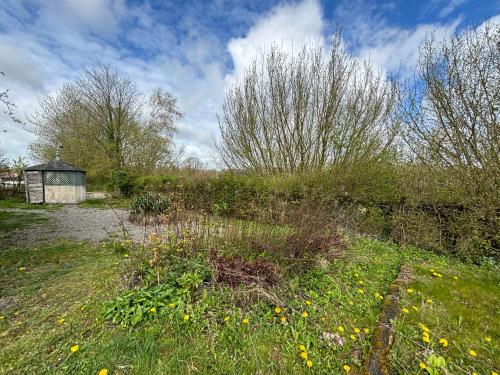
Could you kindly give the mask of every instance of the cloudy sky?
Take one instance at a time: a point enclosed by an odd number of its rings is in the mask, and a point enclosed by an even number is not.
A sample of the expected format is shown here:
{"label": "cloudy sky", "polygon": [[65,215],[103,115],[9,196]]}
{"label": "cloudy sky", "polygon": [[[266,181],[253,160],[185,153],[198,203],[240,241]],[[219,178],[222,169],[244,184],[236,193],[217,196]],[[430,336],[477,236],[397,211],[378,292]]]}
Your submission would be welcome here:
{"label": "cloudy sky", "polygon": [[[256,52],[274,43],[286,50],[293,50],[305,42],[327,46],[335,27],[341,26],[347,48],[354,55],[370,59],[374,65],[387,72],[399,71],[410,72],[417,58],[418,46],[431,31],[440,38],[468,27],[479,25],[490,19],[500,21],[500,0],[405,0],[383,1],[356,0],[324,1],[315,0],[289,1],[255,0],[249,1],[216,0],[210,1],[124,0],[0,0],[0,70],[6,74],[0,78],[0,92],[8,88],[10,97],[17,105],[16,115],[23,120],[37,109],[37,97],[57,91],[65,81],[75,79],[86,65],[98,62],[108,63],[137,83],[145,94],[158,85],[174,94],[185,117],[177,124],[179,131],[174,142],[185,147],[186,156],[195,156],[208,163],[212,162],[214,139],[218,138],[217,115],[223,102],[225,89],[239,79]],[[23,127],[14,123],[4,114],[0,114],[0,146],[10,158],[27,155],[27,146],[33,139],[28,123]]]}

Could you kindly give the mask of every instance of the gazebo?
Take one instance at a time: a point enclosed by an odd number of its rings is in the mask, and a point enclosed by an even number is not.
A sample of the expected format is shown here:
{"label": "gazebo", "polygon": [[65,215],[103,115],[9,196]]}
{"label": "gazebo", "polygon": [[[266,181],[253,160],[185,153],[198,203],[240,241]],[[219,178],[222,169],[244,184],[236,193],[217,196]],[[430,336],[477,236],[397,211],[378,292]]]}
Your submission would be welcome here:
{"label": "gazebo", "polygon": [[25,170],[25,178],[26,200],[30,203],[78,203],[84,201],[86,197],[86,172],[83,170],[66,163],[59,158],[59,150],[57,150],[57,155],[55,160],[49,163],[27,167]]}

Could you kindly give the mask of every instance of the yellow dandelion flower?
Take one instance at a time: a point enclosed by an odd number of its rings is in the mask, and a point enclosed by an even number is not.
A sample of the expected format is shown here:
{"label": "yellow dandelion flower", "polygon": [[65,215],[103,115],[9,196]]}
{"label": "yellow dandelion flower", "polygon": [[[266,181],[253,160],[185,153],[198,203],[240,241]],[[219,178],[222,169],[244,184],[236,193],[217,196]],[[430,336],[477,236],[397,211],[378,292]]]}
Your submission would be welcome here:
{"label": "yellow dandelion flower", "polygon": [[364,282],[361,280],[359,280],[358,283],[360,285],[364,285]]}
{"label": "yellow dandelion flower", "polygon": [[367,328],[364,328],[363,331],[367,334],[371,331]]}
{"label": "yellow dandelion flower", "polygon": [[429,343],[430,343],[430,339],[429,336],[423,336],[422,339],[424,342]]}
{"label": "yellow dandelion flower", "polygon": [[73,353],[77,352],[79,349],[79,345],[73,345],[75,346],[71,346],[70,351]]}
{"label": "yellow dandelion flower", "polygon": [[439,345],[440,343],[443,347],[447,347],[448,345],[448,340],[444,338],[440,338],[439,341]]}
{"label": "yellow dandelion flower", "polygon": [[430,337],[429,333],[425,331],[423,333],[422,331],[422,336],[425,337]]}
{"label": "yellow dandelion flower", "polygon": [[426,303],[431,304],[433,303],[433,300],[432,299],[428,299],[427,298]]}
{"label": "yellow dandelion flower", "polygon": [[403,313],[408,314],[409,312],[409,310],[407,308],[403,308],[402,311]]}
{"label": "yellow dandelion flower", "polygon": [[435,270],[431,268],[430,271],[432,273],[436,272],[435,271]]}
{"label": "yellow dandelion flower", "polygon": [[171,308],[175,307],[175,304],[173,303],[171,303],[167,305],[169,306],[167,307]]}
{"label": "yellow dandelion flower", "polygon": [[361,333],[360,332],[360,329],[358,328],[354,328],[354,332],[357,334]]}
{"label": "yellow dandelion flower", "polygon": [[337,329],[339,332],[344,332],[344,327],[342,326],[338,326]]}
{"label": "yellow dandelion flower", "polygon": [[129,256],[129,254],[125,253],[124,256],[126,258],[130,257]]}
{"label": "yellow dandelion flower", "polygon": [[455,280],[458,280],[458,276],[453,276],[454,281]]}
{"label": "yellow dandelion flower", "polygon": [[248,324],[249,323],[249,319],[247,318],[246,318],[242,320],[243,325],[244,324]]}
{"label": "yellow dandelion flower", "polygon": [[306,347],[304,345],[300,345],[299,348],[299,350],[304,351],[306,350]]}
{"label": "yellow dandelion flower", "polygon": [[305,311],[302,313],[302,315],[305,319],[306,318],[310,315]]}
{"label": "yellow dandelion flower", "polygon": [[363,290],[358,288],[357,291],[357,293],[362,294],[364,294],[364,291]]}
{"label": "yellow dandelion flower", "polygon": [[310,360],[309,359],[306,363],[307,367],[310,368],[313,366],[313,362]]}
{"label": "yellow dandelion flower", "polygon": [[156,307],[152,307],[150,310],[151,313],[154,314],[157,312],[157,311]]}
{"label": "yellow dandelion flower", "polygon": [[493,371],[492,371],[491,375],[499,375],[497,372]]}
{"label": "yellow dandelion flower", "polygon": [[309,300],[306,300],[305,303],[306,305],[310,305],[313,303]]}
{"label": "yellow dandelion flower", "polygon": [[277,307],[273,310],[278,314],[280,314],[282,310],[280,307]]}
{"label": "yellow dandelion flower", "polygon": [[354,306],[354,302],[351,300],[350,299],[348,303],[350,303],[348,304],[352,306],[353,304]]}
{"label": "yellow dandelion flower", "polygon": [[183,317],[184,322],[185,321],[188,321],[190,319],[190,315],[189,314],[185,314]]}
{"label": "yellow dandelion flower", "polygon": [[472,375],[479,375],[475,372],[472,372]]}
{"label": "yellow dandelion flower", "polygon": [[26,267],[19,267],[18,270],[22,272],[26,270]]}
{"label": "yellow dandelion flower", "polygon": [[354,341],[355,339],[356,341],[356,336],[355,336],[351,334],[349,337],[350,337],[350,339]]}
{"label": "yellow dandelion flower", "polygon": [[308,356],[307,352],[304,351],[300,353],[300,357],[305,360],[309,359],[308,358]]}
{"label": "yellow dandelion flower", "polygon": [[418,322],[419,327],[424,331],[426,332],[430,332],[429,328],[424,325],[425,324],[419,323]]}
{"label": "yellow dandelion flower", "polygon": [[230,318],[231,317],[227,316],[225,317],[224,318],[224,322],[226,322],[230,320]]}
{"label": "yellow dandelion flower", "polygon": [[476,357],[477,355],[477,354],[474,350],[470,349],[469,348],[468,353],[469,355],[473,357]]}
{"label": "yellow dandelion flower", "polygon": [[62,318],[56,321],[60,324],[63,324],[65,320],[66,319]]}
{"label": "yellow dandelion flower", "polygon": [[410,288],[408,288],[407,291],[408,294],[410,294],[414,293],[414,289]]}
{"label": "yellow dandelion flower", "polygon": [[0,316],[0,320],[4,320],[6,318],[4,316]]}
{"label": "yellow dandelion flower", "polygon": [[105,368],[101,369],[100,369],[98,373],[98,375],[108,375],[108,370]]}
{"label": "yellow dandelion flower", "polygon": [[493,339],[489,336],[488,336],[484,338],[486,340],[484,341],[491,342],[492,340]]}
{"label": "yellow dandelion flower", "polygon": [[351,369],[352,368],[348,365],[346,364],[343,366],[343,370],[347,373],[349,373]]}
{"label": "yellow dandelion flower", "polygon": [[418,312],[418,308],[416,306],[412,306],[412,309]]}
{"label": "yellow dandelion flower", "polygon": [[281,317],[280,319],[282,323],[285,323],[287,321],[285,317]]}
{"label": "yellow dandelion flower", "polygon": [[421,362],[420,361],[419,366],[421,369],[426,369],[427,367],[425,363]]}

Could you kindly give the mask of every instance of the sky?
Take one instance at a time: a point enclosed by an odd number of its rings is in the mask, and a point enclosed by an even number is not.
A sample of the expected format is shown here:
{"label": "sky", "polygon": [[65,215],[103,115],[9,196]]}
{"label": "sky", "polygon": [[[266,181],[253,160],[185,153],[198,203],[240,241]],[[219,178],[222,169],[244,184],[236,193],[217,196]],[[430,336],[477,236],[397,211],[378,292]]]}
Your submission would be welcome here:
{"label": "sky", "polygon": [[336,29],[341,28],[345,45],[351,55],[370,60],[373,65],[385,73],[411,74],[418,57],[418,47],[431,32],[437,38],[443,38],[468,27],[476,27],[488,21],[500,22],[500,0],[392,0],[384,1],[352,0],[327,1],[313,0],[291,1],[256,0],[250,1],[216,0],[210,1],[126,0],[0,0],[0,71],[6,74],[0,77],[0,92],[8,89],[11,100],[17,105],[16,116],[26,123],[22,126],[11,121],[7,115],[0,113],[0,147],[10,159],[22,156],[31,161],[27,149],[34,136],[30,131],[29,116],[37,110],[39,97],[56,93],[66,81],[76,79],[86,66],[98,62],[109,64],[136,83],[145,95],[157,87],[162,87],[174,95],[185,116],[176,123],[179,130],[174,140],[176,147],[184,147],[185,157],[196,157],[207,165],[214,165],[215,143],[218,137],[217,113],[221,113],[225,91],[243,77],[246,68],[259,51],[264,51],[274,44],[286,51],[296,51],[304,44],[315,44],[327,48]]}

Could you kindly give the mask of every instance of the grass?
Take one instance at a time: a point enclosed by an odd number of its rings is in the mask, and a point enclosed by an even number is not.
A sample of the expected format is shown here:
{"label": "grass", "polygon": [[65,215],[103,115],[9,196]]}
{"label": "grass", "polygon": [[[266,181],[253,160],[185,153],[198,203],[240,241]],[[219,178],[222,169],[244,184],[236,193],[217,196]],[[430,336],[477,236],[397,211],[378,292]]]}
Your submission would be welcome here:
{"label": "grass", "polygon": [[42,204],[26,203],[25,199],[21,197],[8,197],[0,200],[0,209],[3,208],[29,209],[38,209],[55,210],[63,207],[63,205],[57,204]]}
{"label": "grass", "polygon": [[78,205],[79,207],[88,208],[123,208],[127,209],[130,208],[130,198],[118,197],[112,197],[114,198],[96,199],[89,199],[83,202]]}
{"label": "grass", "polygon": [[[473,368],[479,374],[488,374],[498,366],[498,311],[499,281],[497,268],[471,266],[413,249],[401,249],[395,245],[367,239],[352,239],[343,257],[330,261],[320,261],[316,267],[285,275],[282,284],[270,291],[245,284],[235,289],[204,281],[189,298],[176,300],[173,307],[160,307],[149,315],[147,321],[132,328],[123,328],[102,319],[107,304],[128,291],[121,276],[124,270],[133,265],[133,259],[106,246],[85,243],[59,242],[36,248],[13,248],[2,252],[0,259],[0,301],[14,300],[14,304],[0,311],[0,373],[48,373],[95,374],[103,367],[116,374],[167,374],[190,373],[217,374],[242,373],[295,373],[340,374],[345,363],[351,367],[351,373],[359,373],[368,352],[375,323],[383,305],[377,294],[384,295],[404,262],[413,268],[412,293],[405,293],[401,304],[410,308],[411,314],[402,314],[396,323],[397,334],[393,352],[393,364],[399,363],[398,373],[420,374],[418,363],[424,357],[418,321],[430,327],[432,342],[427,347],[445,356],[452,374],[460,374],[457,365],[471,373]],[[304,345],[313,366],[309,369],[300,355],[299,345]],[[451,343],[446,350],[439,349],[435,341],[436,337],[446,337]],[[442,273],[442,279],[428,275],[431,267]],[[474,348],[479,355],[475,358],[468,358],[467,348]],[[282,301],[279,305],[270,301],[270,293]],[[77,344],[80,349],[73,354],[69,348]],[[490,335],[493,341],[486,343],[482,338]],[[339,337],[343,338],[343,345],[338,344]]]}
{"label": "grass", "polygon": [[7,235],[10,232],[17,229],[21,229],[37,223],[45,222],[49,219],[32,213],[18,212],[9,212],[0,210],[0,238]]}
{"label": "grass", "polygon": [[[489,265],[480,266],[464,264],[452,259],[431,254],[419,253],[419,256],[410,258],[409,263],[413,268],[414,280],[408,287],[412,293],[405,292],[401,307],[407,307],[410,313],[401,315],[396,324],[396,340],[392,353],[393,363],[399,366],[399,371],[403,372],[407,367],[416,368],[420,362],[427,363],[428,352],[432,351],[443,357],[452,374],[490,374],[493,369],[500,369],[500,273],[497,265]],[[423,342],[422,330],[418,323],[424,324],[429,330],[430,343]],[[442,338],[447,340],[447,347],[438,342]],[[472,356],[468,350],[472,350],[478,355]],[[417,307],[417,312],[412,306]]]}

